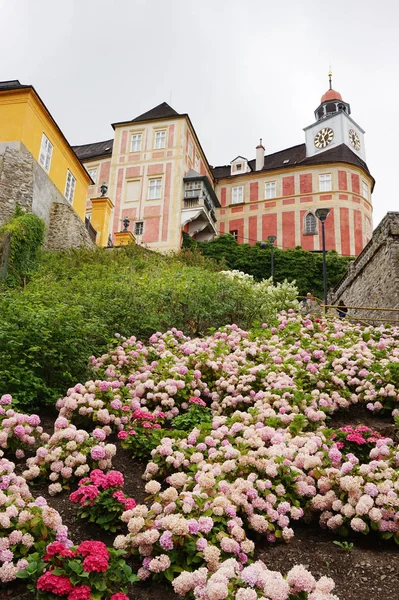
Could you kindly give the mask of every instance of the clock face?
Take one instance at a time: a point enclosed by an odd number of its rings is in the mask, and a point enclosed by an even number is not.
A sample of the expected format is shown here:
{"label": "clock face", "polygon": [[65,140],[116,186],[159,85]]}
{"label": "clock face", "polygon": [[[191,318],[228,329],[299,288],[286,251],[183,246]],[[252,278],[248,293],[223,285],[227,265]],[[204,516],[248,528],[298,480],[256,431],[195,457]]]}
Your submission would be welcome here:
{"label": "clock face", "polygon": [[349,131],[349,139],[352,146],[358,151],[360,150],[360,140],[355,130],[351,129]]}
{"label": "clock face", "polygon": [[322,129],[316,134],[316,135],[314,139],[314,144],[318,149],[322,149],[327,147],[333,140],[334,136],[334,132],[331,128],[327,127]]}

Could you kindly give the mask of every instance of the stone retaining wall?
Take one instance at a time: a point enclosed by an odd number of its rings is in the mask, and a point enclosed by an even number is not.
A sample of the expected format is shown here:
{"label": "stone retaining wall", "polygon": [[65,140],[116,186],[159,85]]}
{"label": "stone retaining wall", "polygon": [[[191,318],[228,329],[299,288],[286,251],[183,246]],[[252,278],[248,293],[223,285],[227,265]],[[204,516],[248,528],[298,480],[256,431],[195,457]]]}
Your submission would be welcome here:
{"label": "stone retaining wall", "polygon": [[72,207],[56,187],[28,150],[20,143],[13,142],[9,145],[2,144],[0,148],[0,226],[9,220],[18,204],[24,209],[40,217],[46,225],[46,235],[45,246],[52,249],[63,249],[82,246],[91,248],[95,245],[90,238],[85,226]]}
{"label": "stone retaining wall", "polygon": [[[388,212],[373,233],[372,238],[355,261],[349,264],[347,273],[329,294],[329,303],[337,304],[342,300],[346,306],[354,305],[367,307],[390,308],[399,308],[399,212]],[[399,320],[399,312],[381,311],[365,311],[349,309],[348,315],[361,319],[361,317],[385,320]]]}

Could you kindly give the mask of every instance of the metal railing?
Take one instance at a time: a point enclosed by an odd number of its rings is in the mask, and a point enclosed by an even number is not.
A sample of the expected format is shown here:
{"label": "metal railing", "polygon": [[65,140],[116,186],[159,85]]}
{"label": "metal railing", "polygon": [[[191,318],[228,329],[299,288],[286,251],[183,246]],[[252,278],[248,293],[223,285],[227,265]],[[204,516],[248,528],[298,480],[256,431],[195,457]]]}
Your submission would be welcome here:
{"label": "metal railing", "polygon": [[[346,314],[340,318],[342,318],[365,325],[369,325],[373,323],[399,324],[399,308],[387,307],[364,306],[352,305],[326,304],[325,306],[321,299],[314,296],[310,298],[306,296],[298,296],[297,299],[304,301],[313,302],[317,304],[321,313],[324,313],[327,317],[332,316],[339,316],[340,312]],[[371,313],[375,311],[380,312],[396,313],[397,319],[391,319],[374,316],[362,315],[360,316],[348,314],[348,310],[362,311]]]}

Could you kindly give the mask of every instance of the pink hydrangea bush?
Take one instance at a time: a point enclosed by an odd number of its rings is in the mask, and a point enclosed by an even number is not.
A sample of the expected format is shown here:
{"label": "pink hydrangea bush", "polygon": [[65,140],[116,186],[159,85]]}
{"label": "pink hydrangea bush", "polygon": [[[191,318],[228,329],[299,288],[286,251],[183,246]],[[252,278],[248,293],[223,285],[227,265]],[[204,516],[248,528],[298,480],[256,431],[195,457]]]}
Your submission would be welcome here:
{"label": "pink hydrangea bush", "polygon": [[25,454],[33,452],[42,443],[47,443],[49,436],[40,425],[40,418],[37,414],[29,415],[17,412],[12,407],[12,398],[8,393],[0,397],[0,448],[4,450],[7,454],[12,453],[18,459],[24,458]]}
{"label": "pink hydrangea bush", "polygon": [[93,369],[103,377],[118,384],[123,383],[132,392],[132,409],[138,408],[136,402],[152,411],[164,411],[168,419],[187,409],[189,396],[199,396],[210,405],[215,413],[225,414],[266,401],[278,415],[305,414],[310,423],[319,424],[335,411],[362,402],[372,411],[395,408],[399,395],[399,391],[392,382],[392,373],[399,360],[396,337],[391,329],[354,326],[341,320],[321,321],[304,318],[290,310],[278,315],[276,327],[266,327],[252,333],[245,332],[234,325],[225,328],[206,338],[191,340],[176,330],[153,335],[147,348],[134,338],[127,339],[121,338],[118,346],[98,359],[92,358]]}
{"label": "pink hydrangea bush", "polygon": [[136,505],[135,499],[126,496],[123,490],[124,482],[124,478],[122,473],[118,471],[109,471],[106,473],[98,469],[90,472],[89,476],[79,481],[79,486],[77,490],[71,493],[69,497],[71,502],[79,504],[78,513],[79,517],[86,520],[91,523],[95,523],[107,531],[115,532],[121,529],[121,524],[120,517],[125,511],[133,509]]}
{"label": "pink hydrangea bush", "polygon": [[0,504],[1,508],[0,519],[0,583],[7,583],[15,579],[17,571],[27,565],[27,559],[33,553],[43,550],[48,542],[57,539],[65,543],[70,543],[67,534],[67,528],[62,525],[62,519],[56,510],[48,506],[46,500],[41,497],[34,499],[24,478],[15,474],[15,464],[4,458],[0,458]]}
{"label": "pink hydrangea bush", "polygon": [[187,597],[190,593],[195,600],[202,600],[206,598],[210,600],[217,600],[227,598],[234,598],[238,600],[328,600],[338,600],[337,596],[331,593],[335,586],[334,581],[330,578],[324,576],[317,581],[309,571],[301,565],[294,566],[285,577],[279,572],[269,570],[262,561],[257,561],[246,567],[236,560],[231,558],[223,562],[213,565],[213,569],[203,567],[192,572],[184,571],[173,580],[173,587],[178,596]]}
{"label": "pink hydrangea bush", "polygon": [[18,573],[19,579],[29,579],[28,589],[47,600],[58,600],[60,596],[70,600],[130,600],[125,593],[129,584],[138,580],[123,558],[123,552],[108,548],[103,542],[86,540],[77,546],[68,547],[59,542],[50,543],[46,549],[46,553],[43,558],[38,554],[34,555],[27,561],[26,568],[22,568]]}
{"label": "pink hydrangea bush", "polygon": [[78,430],[75,426],[70,424],[65,417],[59,417],[55,422],[55,430],[47,444],[38,448],[35,456],[27,459],[27,469],[23,472],[23,476],[28,482],[39,479],[50,479],[49,491],[50,495],[55,495],[65,489],[69,489],[71,483],[77,479],[85,476],[91,470],[96,468],[107,470],[112,468],[112,459],[116,453],[116,446],[99,440],[94,433],[90,435],[86,430]]}
{"label": "pink hydrangea bush", "polygon": [[354,426],[349,425],[340,428],[333,433],[332,438],[336,442],[336,446],[343,454],[353,453],[362,462],[367,462],[370,456],[370,452],[375,449],[377,442],[380,446],[394,443],[392,439],[384,437],[378,432],[366,426],[362,425]]}
{"label": "pink hydrangea bush", "polygon": [[390,447],[381,439],[370,453],[372,460],[361,464],[355,455],[349,454],[341,465],[321,471],[317,483],[317,493],[312,500],[311,505],[312,509],[320,512],[320,526],[347,536],[348,532],[366,534],[371,530],[377,531],[383,539],[392,539],[399,544],[399,447]]}

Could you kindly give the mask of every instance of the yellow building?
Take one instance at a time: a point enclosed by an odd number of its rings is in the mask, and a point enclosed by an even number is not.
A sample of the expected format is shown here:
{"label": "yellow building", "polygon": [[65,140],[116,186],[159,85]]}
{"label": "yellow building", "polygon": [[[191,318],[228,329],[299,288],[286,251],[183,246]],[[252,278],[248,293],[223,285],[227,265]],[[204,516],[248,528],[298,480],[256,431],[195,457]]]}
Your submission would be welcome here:
{"label": "yellow building", "polygon": [[0,82],[0,155],[8,148],[20,150],[22,145],[24,150],[28,151],[43,170],[60,193],[73,208],[84,223],[86,208],[86,199],[89,186],[92,182],[89,175],[74,152],[60,129],[36,91],[33,86],[20,84],[18,80]]}

